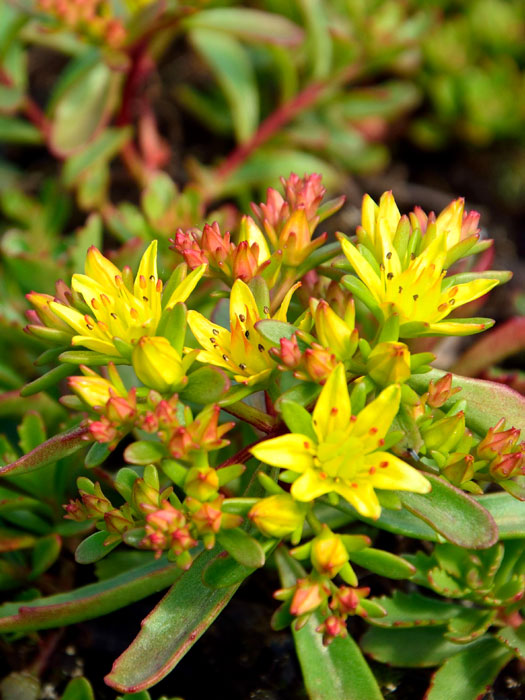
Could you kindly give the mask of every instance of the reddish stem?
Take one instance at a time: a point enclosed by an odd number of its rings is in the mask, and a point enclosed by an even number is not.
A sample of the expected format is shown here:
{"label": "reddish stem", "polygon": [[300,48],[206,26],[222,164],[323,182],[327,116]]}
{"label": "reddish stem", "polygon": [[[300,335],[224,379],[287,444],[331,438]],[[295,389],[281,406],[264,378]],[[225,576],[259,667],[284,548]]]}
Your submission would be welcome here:
{"label": "reddish stem", "polygon": [[328,82],[314,82],[309,84],[299,93],[279,107],[262,122],[253,137],[245,143],[236,147],[217,169],[217,179],[223,179],[229,176],[256,150],[260,147],[285,125],[292,120],[302,111],[314,104],[327,90],[356,77],[361,70],[361,65],[356,63],[345,68],[337,74]]}

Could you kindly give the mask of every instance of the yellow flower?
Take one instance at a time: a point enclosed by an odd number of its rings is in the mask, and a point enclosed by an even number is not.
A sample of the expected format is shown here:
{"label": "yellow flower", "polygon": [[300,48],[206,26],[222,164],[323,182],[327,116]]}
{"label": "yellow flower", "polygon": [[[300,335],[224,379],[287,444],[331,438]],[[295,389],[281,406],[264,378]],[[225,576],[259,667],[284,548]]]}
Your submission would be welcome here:
{"label": "yellow flower", "polygon": [[72,339],[72,345],[81,345],[92,350],[119,357],[120,353],[113,339],[118,338],[128,344],[134,344],[141,336],[155,336],[163,310],[173,307],[176,303],[185,301],[191,293],[204,273],[206,266],[202,265],[184,278],[176,287],[166,302],[162,299],[163,284],[157,274],[157,241],[153,241],[143,255],[134,282],[128,269],[121,271],[92,245],[87,254],[84,274],[74,274],[72,280],[72,290],[81,296],[93,314],[84,314],[57,301],[50,301],[49,306],[53,313],[77,333]]}
{"label": "yellow flower", "polygon": [[116,396],[127,397],[127,392],[117,371],[112,362],[108,367],[109,379],[104,378],[89,368],[82,365],[80,366],[83,376],[72,376],[68,378],[69,387],[88,405],[93,408],[98,407],[104,407],[111,398]]}
{"label": "yellow flower", "polygon": [[[443,320],[455,309],[482,296],[498,284],[500,280],[480,278],[458,284],[450,283],[445,278],[448,265],[467,254],[480,237],[475,233],[470,235],[471,223],[463,224],[470,217],[464,217],[463,199],[454,201],[435,220],[429,217],[425,222],[424,236],[419,228],[420,221],[416,215],[401,217],[392,193],[387,192],[382,195],[379,206],[366,194],[362,208],[362,226],[358,228],[357,235],[359,243],[357,247],[343,236],[339,236],[344,253],[369,293],[368,305],[385,319],[395,314],[399,316],[402,337],[425,335],[465,335],[478,332],[493,325],[490,320],[469,319]],[[360,295],[354,280],[345,278],[348,288]]]}
{"label": "yellow flower", "polygon": [[[265,308],[261,315],[252,292],[246,283],[238,279],[233,285],[230,297],[230,331],[211,322],[198,312],[193,310],[188,312],[188,323],[196,339],[204,349],[199,352],[197,359],[201,362],[218,366],[230,371],[236,381],[252,386],[263,381],[270,375],[276,365],[269,353],[271,344],[261,336],[255,328],[255,324],[262,319],[270,317],[269,309]],[[293,293],[300,283],[296,283],[287,293],[279,309],[272,318],[281,321],[286,321],[286,315]]]}
{"label": "yellow flower", "polygon": [[270,465],[286,469],[299,475],[292,484],[291,495],[299,501],[311,501],[318,497],[331,492],[338,494],[351,504],[362,516],[377,519],[382,511],[374,488],[427,493],[431,488],[430,484],[421,473],[394,455],[381,450],[385,436],[399,408],[401,392],[399,385],[391,385],[356,416],[351,416],[351,404],[343,365],[340,363],[331,374],[321,392],[312,415],[312,430],[310,434],[290,433],[259,443],[251,449],[251,453],[258,459]]}
{"label": "yellow flower", "polygon": [[320,342],[325,348],[330,349],[339,361],[343,361],[351,359],[357,349],[358,341],[358,332],[355,326],[355,306],[352,300],[347,304],[343,319],[334,311],[325,300],[310,298],[310,309],[314,321],[316,333]]}

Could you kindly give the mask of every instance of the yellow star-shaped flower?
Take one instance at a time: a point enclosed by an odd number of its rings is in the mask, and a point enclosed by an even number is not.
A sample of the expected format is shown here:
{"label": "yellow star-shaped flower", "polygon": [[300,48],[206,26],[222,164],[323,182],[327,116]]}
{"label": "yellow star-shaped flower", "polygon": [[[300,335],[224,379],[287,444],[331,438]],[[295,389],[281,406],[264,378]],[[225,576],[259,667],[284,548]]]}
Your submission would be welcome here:
{"label": "yellow star-shaped flower", "polygon": [[431,491],[431,485],[421,473],[394,455],[381,449],[384,444],[386,435],[399,408],[401,390],[399,385],[391,385],[356,416],[351,415],[351,403],[343,364],[339,363],[332,372],[320,394],[312,415],[312,427],[308,434],[294,432],[261,442],[251,449],[251,453],[263,462],[298,474],[291,487],[291,495],[299,501],[311,501],[320,496],[332,492],[340,495],[365,517],[377,519],[382,511],[374,488],[425,493]]}
{"label": "yellow star-shaped flower", "polygon": [[212,364],[230,371],[236,381],[250,386],[263,382],[277,365],[269,353],[271,344],[259,334],[255,326],[258,321],[270,317],[275,320],[286,321],[287,312],[293,294],[300,282],[290,288],[277,312],[271,317],[269,309],[265,307],[261,312],[258,307],[255,298],[248,285],[238,278],[233,285],[230,297],[230,330],[211,322],[198,312],[193,310],[188,312],[188,323],[196,339],[203,348],[197,357],[200,362]]}
{"label": "yellow star-shaped flower", "polygon": [[[462,200],[456,200],[435,219],[429,220],[423,236],[416,216],[402,217],[391,192],[382,194],[379,207],[367,194],[363,200],[362,224],[357,233],[359,242],[357,246],[343,236],[339,236],[344,253],[368,292],[368,299],[363,299],[374,311],[385,319],[395,314],[399,317],[402,337],[425,335],[466,335],[479,332],[494,324],[490,319],[465,319],[443,320],[455,309],[484,295],[499,283],[499,279],[479,278],[457,284],[447,282],[446,269],[450,262],[467,253],[480,237],[476,233],[463,237],[464,208]],[[356,279],[343,278],[343,283],[359,296],[359,289],[355,285]]]}

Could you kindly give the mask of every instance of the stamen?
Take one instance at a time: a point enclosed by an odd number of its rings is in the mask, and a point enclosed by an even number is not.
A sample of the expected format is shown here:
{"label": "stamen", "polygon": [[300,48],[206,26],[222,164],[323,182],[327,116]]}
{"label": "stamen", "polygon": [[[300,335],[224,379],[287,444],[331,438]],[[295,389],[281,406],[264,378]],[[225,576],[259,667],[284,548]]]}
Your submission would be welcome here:
{"label": "stamen", "polygon": [[414,301],[417,301],[419,297],[419,295],[418,294],[414,294],[413,297]]}
{"label": "stamen", "polygon": [[351,485],[354,488],[358,488],[358,484],[354,482],[352,482]]}
{"label": "stamen", "polygon": [[264,352],[265,350],[264,346],[262,344],[258,344],[258,349],[260,352]]}
{"label": "stamen", "polygon": [[264,306],[263,309],[264,312],[267,316],[270,312],[270,310],[268,306]]}
{"label": "stamen", "polygon": [[402,286],[399,286],[398,293],[401,294],[403,290]]}
{"label": "stamen", "polygon": [[222,356],[225,361],[229,361],[229,359],[227,355],[225,354],[222,355]]}
{"label": "stamen", "polygon": [[99,307],[99,305],[96,299],[94,297],[91,301],[91,304],[94,309],[98,309]]}
{"label": "stamen", "polygon": [[394,276],[395,275],[391,272],[390,271],[387,275],[387,279],[390,280],[392,280]]}
{"label": "stamen", "polygon": [[376,468],[375,467],[371,467],[369,470],[369,474],[372,475],[376,472]]}
{"label": "stamen", "polygon": [[118,318],[118,317],[116,313],[112,312],[110,314],[112,318],[114,318],[116,321]]}
{"label": "stamen", "polygon": [[387,461],[382,461],[379,466],[382,468],[387,468],[389,466],[389,462]]}
{"label": "stamen", "polygon": [[145,289],[147,285],[147,282],[145,277],[143,276],[145,275],[140,275],[139,282],[140,287],[143,289]]}
{"label": "stamen", "polygon": [[387,259],[391,259],[392,257],[392,253],[390,250],[387,254],[386,252],[386,257]]}
{"label": "stamen", "polygon": [[130,314],[133,319],[137,319],[138,317],[138,313],[136,309],[135,308],[131,308],[130,310]]}
{"label": "stamen", "polygon": [[454,305],[456,300],[453,298],[449,300],[449,305]]}
{"label": "stamen", "polygon": [[209,339],[210,341],[213,345],[217,345],[217,342],[214,337],[210,337]]}
{"label": "stamen", "polygon": [[374,434],[378,432],[378,428],[376,427],[371,427],[369,431],[370,434]]}
{"label": "stamen", "polygon": [[246,330],[244,335],[245,335],[246,338],[249,339],[250,335],[248,330]]}
{"label": "stamen", "polygon": [[246,321],[246,318],[244,314],[239,314],[238,316],[239,320],[243,323]]}
{"label": "stamen", "polygon": [[304,441],[303,445],[305,449],[310,449],[310,443],[308,441]]}
{"label": "stamen", "polygon": [[214,328],[212,331],[214,335],[218,336],[219,334],[219,330]]}
{"label": "stamen", "polygon": [[240,371],[245,371],[247,366],[245,365],[247,364],[242,363],[238,365],[240,366],[238,367],[242,370]]}
{"label": "stamen", "polygon": [[143,295],[143,297],[142,297],[145,302],[148,302],[149,300],[147,296]]}
{"label": "stamen", "polygon": [[446,302],[441,304],[437,307],[438,312],[442,312],[446,310],[448,308],[448,304]]}

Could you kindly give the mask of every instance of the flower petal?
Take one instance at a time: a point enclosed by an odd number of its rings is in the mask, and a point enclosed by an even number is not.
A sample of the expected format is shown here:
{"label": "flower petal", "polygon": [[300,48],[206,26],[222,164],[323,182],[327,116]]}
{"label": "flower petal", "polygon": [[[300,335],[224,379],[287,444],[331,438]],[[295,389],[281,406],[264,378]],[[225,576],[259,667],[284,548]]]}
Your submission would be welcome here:
{"label": "flower petal", "polygon": [[491,319],[483,319],[482,322],[478,319],[463,319],[454,321],[443,321],[427,324],[424,332],[417,333],[420,335],[443,335],[464,336],[479,333],[492,327],[495,322]]}
{"label": "flower petal", "polygon": [[81,334],[85,333],[87,329],[86,321],[84,315],[72,307],[66,306],[58,302],[53,301],[49,302],[49,306],[55,315],[68,324],[69,327]]}
{"label": "flower petal", "polygon": [[376,494],[371,483],[364,481],[356,481],[351,484],[341,481],[333,485],[333,490],[340,495],[358,511],[362,516],[376,520],[380,516],[381,508]]}
{"label": "flower petal", "polygon": [[357,416],[352,428],[351,435],[362,440],[365,454],[377,449],[390,427],[399,409],[401,394],[401,387],[397,384],[393,384],[384,389],[379,396],[364,408]]}
{"label": "flower petal", "polygon": [[206,349],[215,352],[215,348],[217,344],[222,347],[229,350],[231,343],[231,333],[223,327],[211,322],[200,313],[194,310],[190,310],[187,314],[187,321],[193,334],[201,346]]}
{"label": "flower petal", "polygon": [[301,286],[301,282],[298,282],[289,289],[284,298],[279,308],[273,317],[273,319],[285,322],[287,321],[287,314],[291,299],[296,289]]}
{"label": "flower petal", "polygon": [[148,281],[152,275],[155,279],[155,284],[158,277],[157,266],[157,240],[153,240],[144,253],[141,259],[135,280],[134,287],[134,295],[141,299],[143,293],[140,286],[140,278],[143,277]]}
{"label": "flower petal", "polygon": [[250,452],[258,459],[270,465],[285,468],[300,473],[312,468],[314,463],[313,456],[315,452],[315,446],[310,438],[305,435],[294,433],[290,433],[259,443],[251,448]]}
{"label": "flower petal", "polygon": [[253,294],[247,284],[238,278],[233,284],[230,296],[230,326],[233,328],[236,321],[239,316],[246,317],[253,319],[259,319],[259,311]]}
{"label": "flower petal", "polygon": [[431,484],[423,475],[423,474],[394,455],[386,452],[377,452],[364,458],[365,462],[371,469],[375,470],[370,475],[370,482],[376,488],[407,491],[424,494],[430,492],[431,488]]}
{"label": "flower petal", "polygon": [[447,306],[440,312],[433,316],[432,321],[438,321],[445,317],[454,309],[476,299],[485,294],[499,284],[499,280],[493,279],[477,279],[466,283],[460,284],[446,290],[440,297],[440,306],[446,304]]}
{"label": "flower petal", "polygon": [[293,483],[291,487],[291,493],[294,498],[299,501],[306,502],[310,501],[333,490],[333,483],[331,479],[323,479],[315,469],[308,469],[297,479]]}
{"label": "flower petal", "polygon": [[196,268],[189,274],[185,278],[174,290],[165,308],[170,309],[177,303],[186,301],[186,300],[193,291],[202,277],[207,267],[206,263]]}
{"label": "flower petal", "polygon": [[71,343],[74,347],[80,345],[94,351],[109,355],[119,356],[120,354],[110,340],[104,340],[93,336],[75,335],[72,339]]}
{"label": "flower petal", "polygon": [[346,430],[350,424],[351,412],[351,407],[344,366],[340,362],[331,373],[320,394],[313,412],[313,425],[316,433],[321,441],[332,432]]}
{"label": "flower petal", "polygon": [[121,271],[94,246],[91,246],[88,251],[85,262],[85,275],[91,278],[100,284],[104,288],[108,287],[113,290],[115,289],[115,276],[121,275]]}

